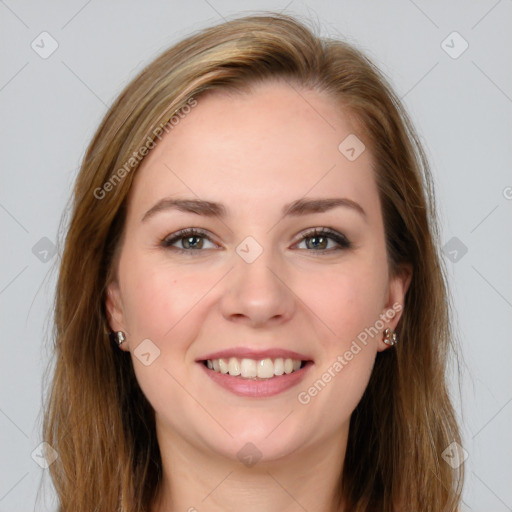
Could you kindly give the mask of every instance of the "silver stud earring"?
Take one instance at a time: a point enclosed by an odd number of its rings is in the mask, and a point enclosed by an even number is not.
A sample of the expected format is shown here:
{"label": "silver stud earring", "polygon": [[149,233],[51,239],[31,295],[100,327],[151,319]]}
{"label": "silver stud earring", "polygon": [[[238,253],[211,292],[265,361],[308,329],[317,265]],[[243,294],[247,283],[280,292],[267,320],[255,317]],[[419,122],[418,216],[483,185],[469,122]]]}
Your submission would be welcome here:
{"label": "silver stud earring", "polygon": [[384,332],[384,336],[383,340],[385,344],[392,346],[394,345],[399,341],[395,332],[388,328],[386,328]]}
{"label": "silver stud earring", "polygon": [[124,342],[126,338],[124,333],[121,331],[117,331],[111,333],[113,341],[119,346]]}

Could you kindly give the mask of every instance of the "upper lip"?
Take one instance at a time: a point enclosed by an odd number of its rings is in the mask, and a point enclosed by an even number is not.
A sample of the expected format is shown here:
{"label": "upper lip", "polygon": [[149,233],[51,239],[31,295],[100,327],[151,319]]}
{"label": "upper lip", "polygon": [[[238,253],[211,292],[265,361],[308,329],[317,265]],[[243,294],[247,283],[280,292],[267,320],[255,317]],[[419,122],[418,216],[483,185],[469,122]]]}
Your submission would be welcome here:
{"label": "upper lip", "polygon": [[260,360],[268,358],[272,359],[281,358],[285,359],[287,358],[304,361],[309,361],[313,359],[306,355],[293,351],[279,348],[275,348],[263,350],[256,350],[240,347],[234,347],[214,352],[209,354],[196,360],[198,362],[217,359],[227,359],[231,357],[235,357],[239,359],[247,358],[248,359]]}

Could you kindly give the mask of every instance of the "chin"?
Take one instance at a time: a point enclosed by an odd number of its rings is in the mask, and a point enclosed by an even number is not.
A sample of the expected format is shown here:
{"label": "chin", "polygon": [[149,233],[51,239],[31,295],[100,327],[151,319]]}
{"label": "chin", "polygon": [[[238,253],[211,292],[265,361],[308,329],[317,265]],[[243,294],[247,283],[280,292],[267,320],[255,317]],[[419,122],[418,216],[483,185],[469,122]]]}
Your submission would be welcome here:
{"label": "chin", "polygon": [[213,441],[212,449],[230,459],[235,459],[245,464],[247,458],[261,462],[273,462],[296,453],[307,442],[303,434],[299,435],[296,428],[290,424],[285,426],[287,420],[283,421],[286,415],[278,418],[274,417],[265,421],[256,422],[252,421],[231,424],[228,429],[233,437],[222,435],[222,440]]}

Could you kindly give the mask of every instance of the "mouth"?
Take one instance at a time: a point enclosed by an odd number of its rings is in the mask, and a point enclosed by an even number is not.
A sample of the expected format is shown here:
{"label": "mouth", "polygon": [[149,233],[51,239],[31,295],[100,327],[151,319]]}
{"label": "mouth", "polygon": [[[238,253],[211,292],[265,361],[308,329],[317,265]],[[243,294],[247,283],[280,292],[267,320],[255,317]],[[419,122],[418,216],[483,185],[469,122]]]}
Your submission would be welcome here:
{"label": "mouth", "polygon": [[205,367],[213,372],[242,379],[259,380],[267,380],[292,374],[297,372],[304,368],[308,363],[312,363],[312,361],[278,357],[279,358],[270,358],[256,359],[246,358],[231,357],[227,358],[217,358],[200,361]]}
{"label": "mouth", "polygon": [[247,357],[216,357],[210,356],[210,358],[197,361],[197,362],[208,378],[221,388],[239,397],[254,398],[266,398],[278,395],[297,386],[305,377],[314,364],[313,360],[305,359],[298,359],[290,357],[266,357],[255,359]]}

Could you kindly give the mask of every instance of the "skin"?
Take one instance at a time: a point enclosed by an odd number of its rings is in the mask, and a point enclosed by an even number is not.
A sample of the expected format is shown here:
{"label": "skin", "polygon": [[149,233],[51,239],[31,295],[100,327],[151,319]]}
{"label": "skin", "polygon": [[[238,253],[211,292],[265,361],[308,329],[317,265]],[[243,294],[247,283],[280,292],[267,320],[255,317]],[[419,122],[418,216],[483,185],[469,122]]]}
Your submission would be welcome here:
{"label": "skin", "polygon": [[[250,93],[237,94],[217,91],[199,98],[197,106],[149,153],[138,170],[130,193],[116,280],[108,285],[107,309],[112,330],[125,332],[127,340],[120,348],[131,352],[137,380],[156,413],[157,434],[163,461],[164,481],[151,511],[213,511],[243,509],[247,511],[334,511],[335,491],[344,460],[350,417],[367,386],[377,352],[388,349],[380,330],[307,405],[296,398],[323,375],[366,327],[374,326],[380,315],[402,303],[410,281],[410,272],[391,278],[386,257],[384,229],[370,151],[366,149],[355,161],[349,161],[337,148],[349,134],[360,133],[350,117],[336,106],[332,98],[312,90],[296,90],[279,81],[256,85]],[[235,346],[263,349],[278,347],[306,354],[315,362],[306,379],[294,388],[269,398],[238,397],[212,382],[195,360],[209,353]],[[145,213],[164,197],[200,199],[223,203],[229,211],[225,219],[168,209],[141,221]],[[358,203],[365,211],[364,216],[351,207],[337,207],[329,211],[283,218],[281,208],[287,203],[302,198],[346,197]],[[193,247],[186,255],[162,246],[162,240],[188,226],[206,230],[210,239],[193,239]],[[333,251],[339,245],[332,239],[316,250],[313,235],[301,241],[300,232],[326,226],[345,235],[353,246]],[[247,236],[252,236],[264,250],[254,262],[248,264],[235,250]],[[133,353],[143,339],[150,339],[161,354],[147,367]],[[258,448],[262,458],[249,468],[236,455],[249,441]],[[400,317],[400,311],[383,326],[395,329]],[[180,239],[172,247],[185,249],[187,239]]]}

